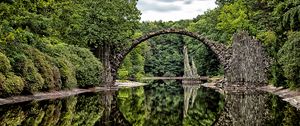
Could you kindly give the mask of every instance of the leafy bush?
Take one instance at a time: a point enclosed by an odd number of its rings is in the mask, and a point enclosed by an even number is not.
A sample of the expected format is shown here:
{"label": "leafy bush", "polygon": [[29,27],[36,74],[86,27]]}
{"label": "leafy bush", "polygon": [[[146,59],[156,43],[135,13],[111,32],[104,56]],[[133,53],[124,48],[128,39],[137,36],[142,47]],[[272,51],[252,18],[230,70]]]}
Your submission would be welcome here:
{"label": "leafy bush", "polygon": [[[21,77],[17,76],[12,73],[8,73],[6,76],[5,82],[0,85],[0,89],[2,90],[0,94],[2,95],[0,96],[5,96],[16,95],[20,94],[23,90],[24,86],[24,83]],[[3,75],[0,75],[1,76],[0,79],[2,78],[2,79],[4,78]]]}
{"label": "leafy bush", "polygon": [[284,76],[288,79],[287,80],[289,87],[293,88],[300,87],[300,66],[299,61],[300,63],[300,32],[291,32],[288,37],[288,39],[280,50],[279,53],[280,58],[279,59],[279,63],[283,65]]}
{"label": "leafy bush", "polygon": [[71,88],[75,88],[77,86],[76,73],[74,65],[69,61],[66,59],[62,57],[57,57],[59,58],[55,58],[55,62],[59,69],[61,76],[62,84],[62,88],[66,88],[70,89]]}
{"label": "leafy bush", "polygon": [[25,85],[24,90],[31,93],[36,92],[42,89],[43,85],[44,85],[45,81],[40,73],[38,73],[38,70],[34,65],[33,61],[23,54],[21,55],[17,55],[13,58],[14,62],[13,66],[14,70],[15,73],[23,78],[25,82]]}
{"label": "leafy bush", "polygon": [[48,44],[49,45],[45,45],[45,47],[41,47],[41,50],[53,57],[63,59],[70,62],[74,67],[75,69],[77,82],[79,87],[83,87],[98,86],[101,82],[101,74],[103,70],[103,68],[101,62],[87,49],[74,46],[73,45],[59,44],[54,45]]}
{"label": "leafy bush", "polygon": [[101,82],[101,74],[103,70],[102,65],[94,55],[87,49],[69,45],[62,44],[58,44],[54,45],[49,44],[39,47],[43,52],[29,45],[18,43],[11,43],[4,46],[0,53],[0,86],[1,96],[5,96],[23,93],[29,93],[31,94],[35,92],[41,91],[58,90],[62,88],[64,89],[68,89],[76,87],[87,87],[98,86]]}
{"label": "leafy bush", "polygon": [[[5,82],[6,78],[0,71],[0,85],[3,85]],[[2,92],[2,89],[0,87],[0,91]],[[0,93],[0,94],[1,94],[1,93]]]}
{"label": "leafy bush", "polygon": [[[77,57],[71,56],[73,57],[69,57],[72,55],[67,56],[70,60],[71,61],[75,61],[73,62],[76,67],[76,76],[78,83],[80,87],[93,86],[99,85],[101,82],[101,73],[103,72],[103,68],[101,63],[88,49],[76,47],[74,46],[69,46],[69,49],[71,53],[79,55]],[[78,61],[79,60],[81,61]],[[79,62],[76,62],[77,61]]]}
{"label": "leafy bush", "polygon": [[[11,59],[12,63],[16,65],[18,64],[17,60],[21,60],[19,58],[23,55],[25,56],[33,62],[34,66],[29,66],[27,67],[34,69],[31,71],[35,71],[34,68],[35,67],[44,80],[44,84],[40,83],[41,82],[42,82],[41,79],[37,79],[39,78],[37,74],[34,75],[36,80],[41,80],[37,83],[43,84],[36,87],[42,86],[42,91],[52,90],[56,89],[56,90],[60,89],[61,85],[60,74],[59,70],[52,62],[52,58],[49,56],[41,52],[37,49],[31,46],[24,44],[17,44],[15,45],[8,45],[7,49],[6,50],[7,54]],[[29,71],[25,71],[27,72],[31,72],[29,68]],[[26,73],[29,74],[35,74],[33,73]],[[32,90],[36,92],[36,89]],[[30,63],[27,64],[30,65]],[[26,61],[29,62],[31,61]]]}
{"label": "leafy bush", "polygon": [[5,54],[4,56],[4,54],[0,52],[0,72],[5,73],[9,72],[11,68],[10,62],[8,58],[7,58]]}

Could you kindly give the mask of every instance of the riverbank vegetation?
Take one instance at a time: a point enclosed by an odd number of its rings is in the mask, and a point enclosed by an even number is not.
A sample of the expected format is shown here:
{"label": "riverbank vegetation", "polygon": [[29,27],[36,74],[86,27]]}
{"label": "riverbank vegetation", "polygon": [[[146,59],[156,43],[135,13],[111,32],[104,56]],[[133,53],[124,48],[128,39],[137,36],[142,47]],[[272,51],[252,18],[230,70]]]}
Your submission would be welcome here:
{"label": "riverbank vegetation", "polygon": [[[140,22],[140,12],[136,7],[137,1],[133,0],[128,1],[120,0],[111,1],[103,0],[96,1],[90,0],[65,0],[61,1],[53,0],[49,1],[43,0],[34,1],[30,0],[6,0],[0,2],[0,97],[22,94],[31,94],[38,91],[47,91],[65,89],[77,87],[85,88],[86,87],[99,86],[103,79],[102,74],[107,71],[111,59],[122,50],[130,46],[131,40],[151,31],[167,28],[173,28],[184,29],[204,35],[211,39],[231,46],[233,33],[242,30],[247,30],[250,34],[263,43],[273,62],[270,71],[270,84],[297,89],[300,85],[300,53],[299,48],[300,37],[299,30],[300,2],[296,0],[273,0],[269,1],[261,0],[216,0],[218,6],[191,20],[185,20],[164,22],[160,21],[150,22]],[[211,50],[192,38],[176,35],[162,35],[149,40],[140,45],[127,56],[118,72],[118,79],[138,80],[144,76],[182,76],[184,72],[183,67],[183,46],[187,45],[190,57],[195,60],[199,75],[211,76],[220,75],[224,73],[220,64]]]}

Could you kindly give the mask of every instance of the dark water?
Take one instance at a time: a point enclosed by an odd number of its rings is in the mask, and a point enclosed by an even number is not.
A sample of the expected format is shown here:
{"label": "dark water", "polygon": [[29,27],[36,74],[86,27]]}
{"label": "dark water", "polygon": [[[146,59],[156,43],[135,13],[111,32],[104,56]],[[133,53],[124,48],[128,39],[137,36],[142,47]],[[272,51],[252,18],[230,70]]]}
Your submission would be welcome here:
{"label": "dark water", "polygon": [[198,85],[182,85],[178,82],[174,81],[157,81],[145,87],[131,88],[127,88],[114,92],[104,92],[84,94],[61,99],[36,102],[30,102],[19,104],[0,106],[0,126],[14,126],[18,125],[31,126],[45,125],[50,126],[100,126],[104,125],[119,126],[125,125],[144,126],[163,126],[167,125],[174,126],[181,126],[224,125],[247,126],[256,126],[267,125],[274,126],[278,125],[297,126],[300,124],[300,112],[286,103],[281,101],[278,97],[266,93],[251,91],[243,93],[230,92],[225,95],[221,95],[213,90],[201,87]]}

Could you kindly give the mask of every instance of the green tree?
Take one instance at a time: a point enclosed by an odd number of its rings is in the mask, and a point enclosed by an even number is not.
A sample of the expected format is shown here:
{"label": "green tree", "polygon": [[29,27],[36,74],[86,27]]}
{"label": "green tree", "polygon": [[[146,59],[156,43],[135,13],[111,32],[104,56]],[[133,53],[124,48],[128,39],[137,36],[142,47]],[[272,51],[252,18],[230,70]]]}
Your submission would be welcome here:
{"label": "green tree", "polygon": [[300,63],[299,65],[300,59],[300,32],[292,32],[290,33],[289,34],[288,39],[280,50],[279,53],[280,58],[279,61],[283,66],[284,74],[287,79],[288,79],[287,81],[289,85],[289,87],[295,88],[300,86],[300,76],[299,78],[300,72]]}

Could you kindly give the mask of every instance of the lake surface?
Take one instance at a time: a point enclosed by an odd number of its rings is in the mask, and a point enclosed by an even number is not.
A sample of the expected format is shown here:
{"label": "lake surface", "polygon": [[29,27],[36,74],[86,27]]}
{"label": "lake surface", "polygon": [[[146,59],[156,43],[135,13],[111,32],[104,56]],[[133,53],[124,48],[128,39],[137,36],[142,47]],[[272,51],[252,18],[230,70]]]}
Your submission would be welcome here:
{"label": "lake surface", "polygon": [[177,126],[208,126],[212,125],[259,126],[265,125],[274,126],[278,125],[295,126],[300,125],[300,112],[285,102],[281,101],[279,97],[266,93],[256,91],[240,92],[229,92],[223,95],[211,89],[202,87],[198,84],[183,84],[179,81],[167,81],[157,80],[146,86],[134,88],[124,88],[117,91],[112,91],[83,94],[62,99],[29,102],[18,104],[0,106],[0,126],[13,126],[17,125],[32,126],[44,125],[49,126],[100,126],[104,125],[111,126]]}

